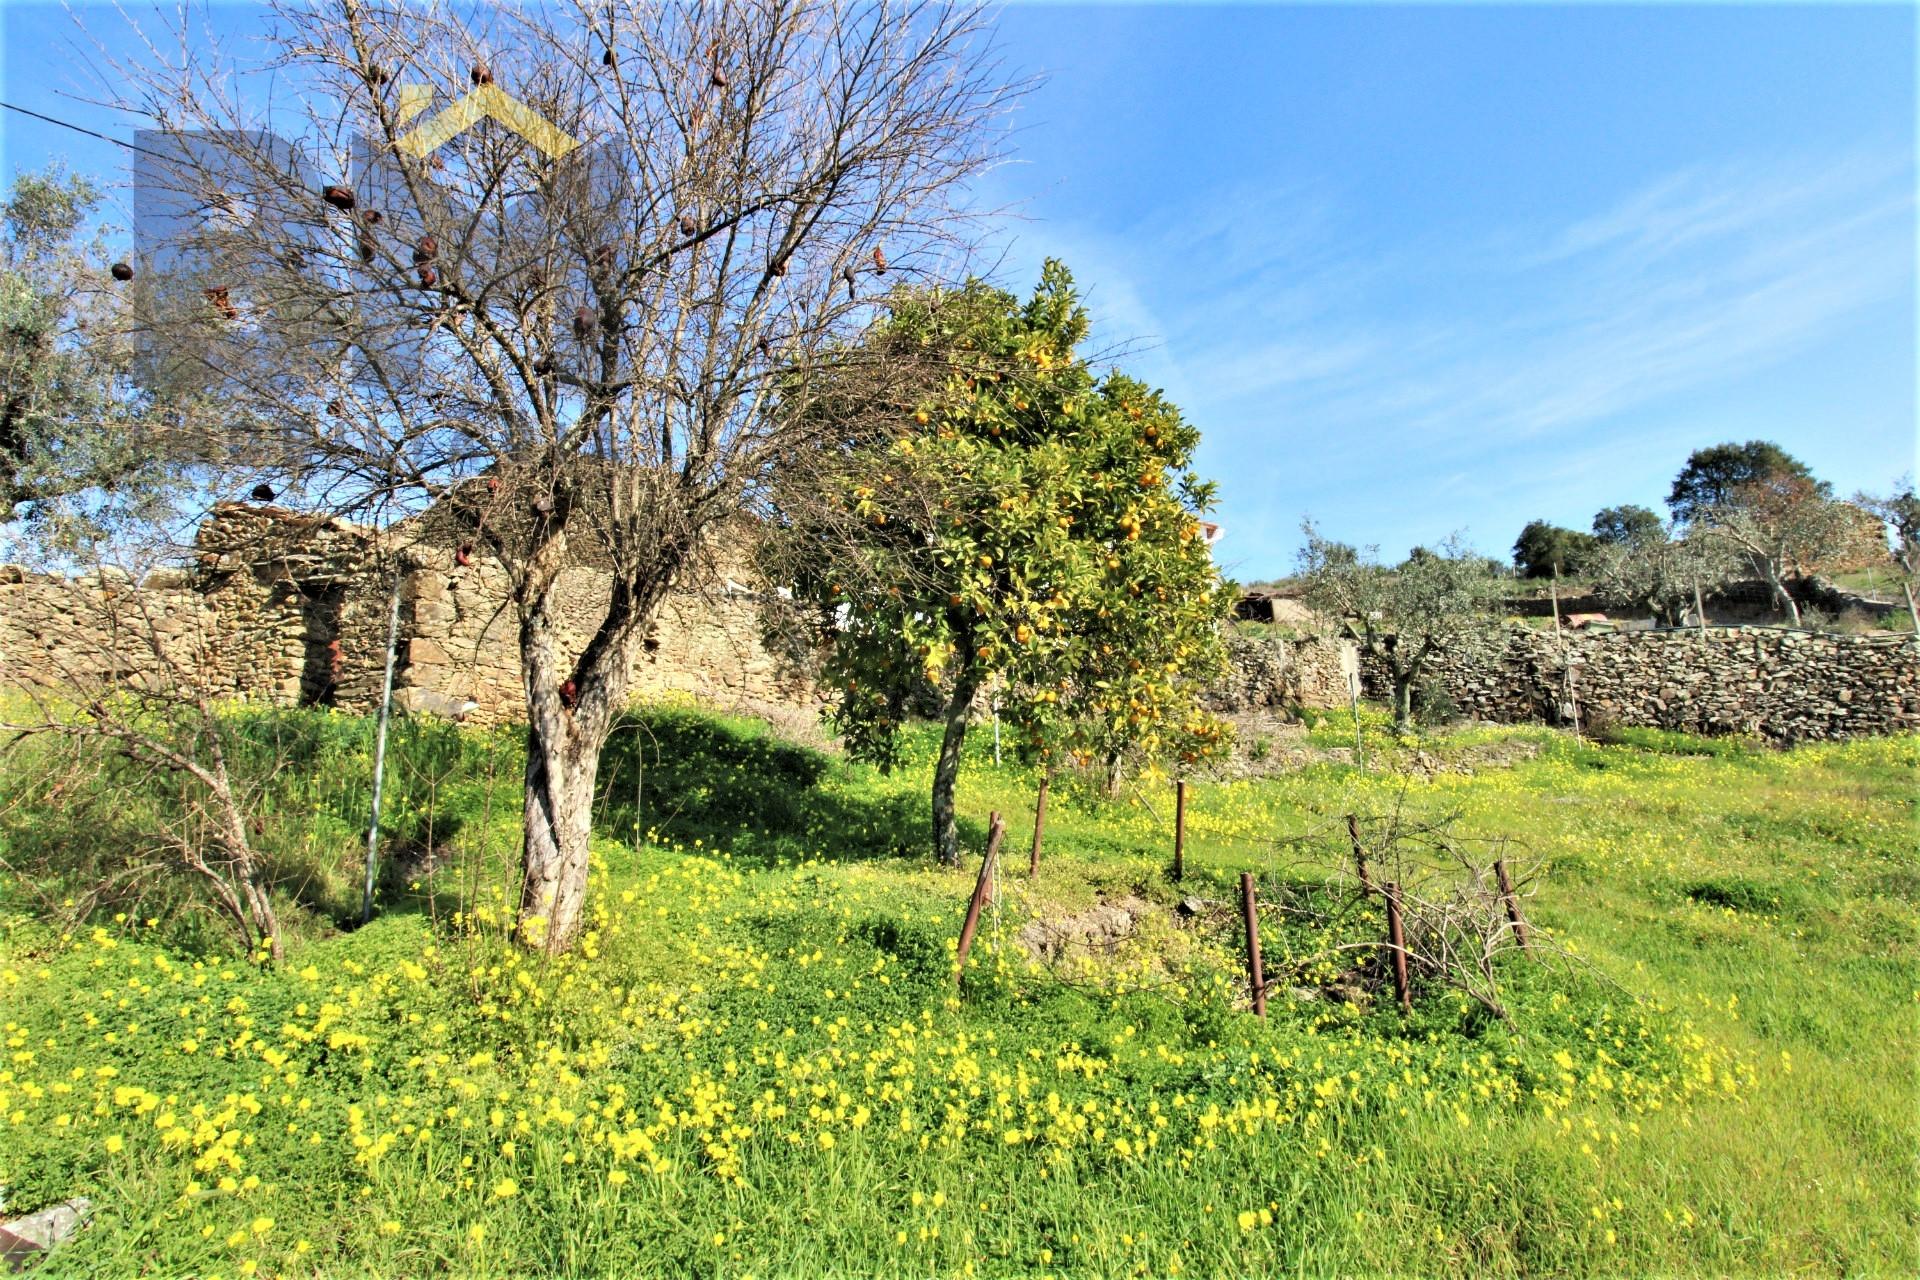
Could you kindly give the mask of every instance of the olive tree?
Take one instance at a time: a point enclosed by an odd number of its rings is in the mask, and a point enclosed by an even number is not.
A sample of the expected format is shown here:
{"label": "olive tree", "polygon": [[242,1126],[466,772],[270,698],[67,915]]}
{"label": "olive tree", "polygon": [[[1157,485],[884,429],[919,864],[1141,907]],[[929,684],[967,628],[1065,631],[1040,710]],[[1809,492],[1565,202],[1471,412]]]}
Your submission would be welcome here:
{"label": "olive tree", "polygon": [[154,523],[184,487],[188,462],[205,457],[199,436],[205,406],[188,397],[167,399],[133,378],[136,350],[127,285],[133,268],[116,260],[109,228],[99,223],[104,193],[96,182],[56,167],[17,176],[0,209],[0,525],[15,523],[8,550],[32,558],[87,558],[89,543],[125,525]]}
{"label": "olive tree", "polygon": [[1436,551],[1421,549],[1396,568],[1380,563],[1376,547],[1362,550],[1324,538],[1310,519],[1302,524],[1306,542],[1299,555],[1298,573],[1306,588],[1305,597],[1312,608],[1336,622],[1363,650],[1383,663],[1390,675],[1395,726],[1405,732],[1413,725],[1412,691],[1435,657],[1473,642],[1491,628],[1498,583],[1485,560],[1452,536]]}
{"label": "olive tree", "polygon": [[1916,604],[1915,582],[1920,576],[1920,498],[1909,479],[1896,486],[1892,493],[1884,496],[1856,495],[1855,504],[1879,517],[1883,523],[1890,538],[1890,556],[1899,573],[1912,624],[1916,632],[1920,632],[1920,604]]}
{"label": "olive tree", "polygon": [[1594,566],[1597,593],[1610,608],[1646,610],[1656,621],[1672,626],[1682,625],[1687,609],[1724,584],[1736,562],[1725,545],[1698,527],[1664,526],[1657,522],[1621,539],[1602,541]]}
{"label": "olive tree", "polygon": [[[841,359],[885,284],[941,273],[965,248],[960,186],[994,157],[996,121],[1015,95],[996,75],[979,11],[928,0],[630,5],[382,6],[327,0],[275,6],[274,112],[250,103],[230,61],[201,41],[167,64],[129,67],[126,107],[163,129],[194,131],[146,185],[212,215],[183,222],[150,309],[166,378],[200,379],[255,424],[254,447],[274,460],[291,502],[399,513],[435,506],[429,527],[457,559],[490,556],[505,572],[517,631],[528,721],[520,937],[554,952],[571,946],[582,920],[594,775],[655,614],[670,587],[700,579],[714,528],[752,503],[770,458],[826,428],[807,408],[815,376]],[[606,609],[583,637],[569,637],[560,604],[562,571],[587,560],[608,575]]]}

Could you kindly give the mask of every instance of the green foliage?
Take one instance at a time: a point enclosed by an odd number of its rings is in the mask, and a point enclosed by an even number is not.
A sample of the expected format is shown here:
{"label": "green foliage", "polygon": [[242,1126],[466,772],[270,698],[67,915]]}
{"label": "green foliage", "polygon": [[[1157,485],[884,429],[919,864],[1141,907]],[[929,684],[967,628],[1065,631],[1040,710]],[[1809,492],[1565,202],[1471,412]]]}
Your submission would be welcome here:
{"label": "green foliage", "polygon": [[[1676,522],[1691,523],[1713,509],[1732,503],[1743,486],[1785,479],[1813,480],[1809,468],[1771,441],[1753,440],[1742,444],[1724,443],[1694,451],[1674,480],[1666,503]],[[1823,494],[1830,492],[1830,485],[1818,482]]]}
{"label": "green foliage", "polygon": [[[768,863],[799,859],[831,839],[845,860],[903,856],[920,847],[919,797],[861,768],[836,770],[828,754],[779,739],[764,723],[747,718],[719,717],[686,706],[660,705],[631,710],[617,723],[601,760],[596,803],[597,823],[624,838],[677,842],[698,847],[728,847],[736,856]],[[926,731],[917,725],[906,732],[908,750],[923,748]]]}
{"label": "green foliage", "polygon": [[1188,469],[1200,435],[1160,393],[1122,374],[1097,375],[1077,351],[1088,322],[1066,268],[1050,261],[1028,302],[976,282],[954,293],[900,293],[874,345],[914,353],[930,372],[925,390],[865,441],[807,470],[787,491],[783,512],[795,545],[810,552],[789,575],[831,641],[826,678],[839,693],[834,721],[855,755],[892,765],[915,685],[931,680],[949,701],[998,681],[998,706],[1024,759],[1110,761],[1127,752],[1195,760],[1218,745],[1223,727],[1195,705],[1195,695],[1225,668],[1218,626],[1229,600],[1199,527],[1215,491]]}
{"label": "green foliage", "polygon": [[1592,523],[1592,534],[1598,543],[1610,545],[1629,545],[1665,536],[1665,526],[1658,514],[1646,507],[1633,504],[1624,504],[1603,509],[1594,516]]}
{"label": "green foliage", "polygon": [[[47,807],[0,806],[0,856],[14,874],[0,878],[0,904],[78,923],[120,916],[147,921],[170,946],[217,953],[233,942],[206,902],[201,883],[179,862],[175,842],[206,837],[194,824],[189,782],[135,763],[111,748],[34,739],[16,743],[0,757],[0,792],[57,797]],[[238,704],[216,719],[234,789],[286,926],[295,934],[318,932],[359,919],[371,792],[374,722],[323,709],[272,708]],[[465,730],[431,717],[396,718],[390,731],[381,830],[384,876],[379,886],[380,900],[403,902],[411,891],[393,869],[425,867],[492,821],[517,816],[522,759],[517,735],[507,730]]]}
{"label": "green foliage", "polygon": [[1533,520],[1525,526],[1515,543],[1513,553],[1514,563],[1524,577],[1536,578],[1583,573],[1587,570],[1598,544],[1595,536],[1555,526],[1543,520]]}
{"label": "green foliage", "polygon": [[1428,675],[1418,682],[1413,693],[1413,710],[1416,723],[1425,728],[1433,728],[1449,724],[1460,718],[1459,708],[1442,680]]}
{"label": "green foliage", "polygon": [[[1186,884],[1165,883],[1166,813],[1161,795],[1096,802],[1059,786],[1040,880],[1008,873],[959,992],[949,962],[969,879],[913,859],[853,858],[825,831],[799,861],[762,862],[739,853],[822,789],[882,800],[895,786],[866,768],[762,743],[752,726],[664,711],[647,714],[688,781],[744,801],[738,768],[791,792],[727,829],[723,804],[708,804],[698,838],[597,844],[589,932],[575,956],[530,957],[507,941],[511,897],[476,846],[434,871],[443,912],[391,911],[364,930],[303,940],[275,971],[181,953],[132,920],[72,936],[9,914],[0,942],[9,1059],[0,1080],[0,1175],[13,1210],[89,1194],[97,1218],[48,1263],[60,1275],[193,1274],[638,1275],[859,1274],[1505,1274],[1910,1274],[1918,1263],[1908,1168],[1917,1139],[1907,1019],[1920,882],[1910,870],[1913,737],[1713,757],[1679,736],[1602,745],[1539,729],[1471,729],[1426,744],[1448,768],[1431,776],[1323,765],[1260,781],[1190,784]],[[1526,908],[1549,946],[1574,949],[1574,963],[1501,962],[1511,1027],[1428,988],[1412,1016],[1291,994],[1324,978],[1328,937],[1377,938],[1380,909],[1351,895],[1342,814],[1395,812],[1515,836],[1547,873]],[[1151,900],[1136,934],[1085,967],[1029,968],[1012,940],[1031,917],[1055,921],[1128,894]],[[1232,910],[1169,924],[1179,896],[1227,902],[1243,870],[1257,875],[1273,999],[1265,1021],[1247,1013]],[[960,802],[969,816],[1021,812],[1034,778],[1012,767],[971,769]],[[935,741],[916,727],[904,740],[902,769],[924,780]],[[307,727],[320,752],[355,749],[351,732]],[[482,761],[496,735],[445,728]],[[282,770],[268,790],[308,785]]]}
{"label": "green foliage", "polygon": [[110,279],[107,239],[92,224],[103,196],[91,181],[56,168],[19,175],[0,210],[0,522],[25,519],[40,554],[72,555],[124,525],[157,517],[186,482],[180,466],[189,404],[157,405],[135,382],[129,286]]}
{"label": "green foliage", "polygon": [[1677,731],[1646,727],[1610,726],[1589,734],[1597,740],[1611,744],[1630,747],[1643,752],[1687,756],[1706,756],[1727,759],[1752,757],[1766,749],[1753,738],[1734,735],[1707,737]]}

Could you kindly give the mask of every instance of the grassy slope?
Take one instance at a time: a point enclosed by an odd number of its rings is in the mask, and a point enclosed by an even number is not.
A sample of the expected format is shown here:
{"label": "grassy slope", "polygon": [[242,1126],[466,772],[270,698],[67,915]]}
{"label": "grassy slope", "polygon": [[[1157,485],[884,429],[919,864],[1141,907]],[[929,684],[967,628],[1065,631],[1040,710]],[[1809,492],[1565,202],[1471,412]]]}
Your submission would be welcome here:
{"label": "grassy slope", "polygon": [[[1110,806],[1059,788],[1040,883],[1013,872],[961,1000],[946,975],[968,876],[894,856],[916,838],[924,769],[892,779],[806,757],[737,726],[671,716],[651,731],[639,851],[604,842],[597,934],[576,962],[531,964],[494,938],[511,825],[468,796],[459,860],[366,931],[304,942],[279,974],[168,955],[120,927],[62,945],[38,925],[14,925],[0,967],[8,1060],[0,1072],[0,1179],[22,1205],[86,1191],[102,1203],[96,1227],[53,1261],[48,1274],[438,1273],[1012,1274],[1855,1272],[1906,1274],[1915,1270],[1915,978],[1912,739],[1768,754],[1647,735],[1637,747],[1585,748],[1543,731],[1469,731],[1438,744],[1442,760],[1531,742],[1536,759],[1428,780],[1324,766],[1280,779],[1193,788],[1186,891],[1225,899],[1239,870],[1282,872],[1271,842],[1350,810],[1459,811],[1463,825],[1520,836],[1550,868],[1533,913],[1593,969],[1515,966],[1508,975],[1516,1032],[1430,993],[1414,1019],[1280,999],[1264,1025],[1236,1009],[1231,931],[1157,926],[1096,984],[1031,974],[994,946],[1030,910],[1051,916],[1132,890],[1167,902],[1168,796]],[[1024,864],[1031,780],[986,761],[983,733],[961,790],[963,814],[1009,813],[1012,863]],[[631,774],[614,770],[606,829],[632,831]],[[1314,730],[1334,746],[1351,737],[1335,718]]]}

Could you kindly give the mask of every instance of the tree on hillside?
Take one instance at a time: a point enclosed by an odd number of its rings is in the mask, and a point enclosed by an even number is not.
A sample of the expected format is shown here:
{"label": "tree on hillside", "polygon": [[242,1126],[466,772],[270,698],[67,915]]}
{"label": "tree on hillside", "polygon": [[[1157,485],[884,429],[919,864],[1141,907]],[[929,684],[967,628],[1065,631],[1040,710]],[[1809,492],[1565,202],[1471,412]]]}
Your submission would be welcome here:
{"label": "tree on hillside", "polygon": [[1633,504],[1626,504],[1603,509],[1594,516],[1591,527],[1594,538],[1600,544],[1623,545],[1664,536],[1665,526],[1658,514],[1646,507]]}
{"label": "tree on hillside", "polygon": [[835,720],[855,754],[891,765],[916,686],[937,688],[944,727],[931,795],[934,847],[945,863],[958,860],[954,788],[977,697],[990,686],[1022,752],[1047,769],[1067,758],[1116,767],[1128,751],[1196,755],[1221,736],[1219,723],[1199,710],[1195,699],[1224,669],[1219,626],[1229,601],[1198,524],[1214,493],[1188,469],[1199,433],[1157,392],[1121,374],[1097,375],[1079,351],[1088,321],[1065,267],[1050,261],[1028,302],[978,282],[952,291],[902,290],[867,343],[880,357],[864,367],[911,369],[912,377],[880,388],[861,380],[820,402],[848,431],[840,447],[789,459],[779,491],[785,537],[769,545],[826,650],[825,680],[837,695]]}
{"label": "tree on hillside", "polygon": [[155,519],[182,482],[181,465],[192,456],[196,408],[190,400],[162,401],[131,380],[135,357],[126,282],[116,278],[107,237],[93,222],[101,203],[100,189],[85,178],[52,168],[18,176],[0,211],[0,523],[24,520],[29,544],[41,555],[85,554],[79,544],[125,522]]}
{"label": "tree on hillside", "polygon": [[1815,482],[1807,466],[1770,441],[1753,440],[1743,444],[1725,443],[1694,451],[1673,482],[1667,503],[1674,520],[1690,524],[1709,510],[1725,508],[1737,499],[1738,491],[1748,485],[1778,479],[1799,479],[1814,483],[1821,496],[1830,496],[1830,487],[1823,482]]}
{"label": "tree on hillside", "polygon": [[1524,577],[1538,578],[1585,572],[1598,542],[1592,535],[1552,525],[1539,519],[1527,523],[1516,541],[1513,552],[1514,563]]}
{"label": "tree on hillside", "polygon": [[[553,951],[569,948],[582,922],[595,769],[659,606],[670,586],[700,578],[711,531],[748,503],[776,453],[802,448],[828,421],[806,411],[817,375],[859,352],[846,344],[886,284],[937,270],[961,249],[960,186],[993,158],[991,124],[1008,104],[978,10],[939,3],[546,5],[469,10],[330,2],[274,6],[283,51],[275,64],[280,147],[245,129],[255,113],[223,92],[228,63],[196,33],[184,61],[133,69],[127,109],[159,125],[200,131],[148,185],[186,209],[245,212],[181,221],[152,311],[169,377],[196,376],[261,429],[293,502],[407,511],[437,499],[460,563],[486,555],[504,569],[516,622],[528,721],[520,938]],[[561,608],[563,571],[585,559],[609,575],[607,612],[577,638]],[[492,117],[457,133],[458,119],[421,115],[423,86],[485,106]],[[528,127],[530,110],[561,133]]]}
{"label": "tree on hillside", "polygon": [[1395,723],[1404,732],[1413,724],[1412,691],[1434,658],[1484,633],[1495,621],[1490,611],[1496,596],[1498,581],[1488,572],[1486,562],[1455,538],[1449,538],[1438,552],[1428,551],[1393,568],[1380,564],[1375,548],[1362,553],[1351,546],[1323,538],[1310,519],[1302,524],[1307,543],[1299,555],[1299,571],[1306,584],[1306,599],[1316,611],[1338,620],[1355,642],[1386,665],[1392,682]]}
{"label": "tree on hillside", "polygon": [[1597,592],[1610,609],[1644,610],[1663,625],[1678,626],[1696,603],[1722,585],[1735,563],[1725,547],[1702,530],[1684,528],[1676,523],[1673,527],[1660,526],[1627,539],[1602,541],[1593,566]]}
{"label": "tree on hillside", "polygon": [[1744,558],[1769,586],[1777,606],[1798,626],[1800,622],[1799,606],[1786,586],[1787,574],[1842,552],[1853,530],[1855,515],[1846,505],[1827,497],[1827,486],[1792,472],[1776,472],[1772,476],[1735,486],[1722,504],[1699,511],[1695,520],[1707,534]]}
{"label": "tree on hillside", "polygon": [[1863,493],[1856,496],[1855,504],[1879,517],[1885,526],[1890,542],[1890,556],[1899,573],[1914,630],[1920,634],[1920,605],[1916,605],[1916,583],[1920,581],[1920,500],[1910,480],[1896,486],[1891,494],[1876,496]]}

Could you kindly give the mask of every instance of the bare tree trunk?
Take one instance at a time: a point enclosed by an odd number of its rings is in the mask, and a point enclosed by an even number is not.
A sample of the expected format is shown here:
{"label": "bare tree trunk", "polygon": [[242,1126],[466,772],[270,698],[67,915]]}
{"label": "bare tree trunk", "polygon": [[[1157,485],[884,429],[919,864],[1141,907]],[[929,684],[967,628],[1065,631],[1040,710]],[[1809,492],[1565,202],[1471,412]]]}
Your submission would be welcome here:
{"label": "bare tree trunk", "polygon": [[[659,569],[653,593],[638,593],[617,581],[607,616],[572,667],[564,666],[549,598],[559,574],[549,573],[521,626],[521,651],[528,710],[527,752],[523,809],[523,880],[516,927],[522,944],[556,954],[569,951],[579,933],[588,883],[592,807],[598,764],[608,736],[629,689],[634,648],[673,569]],[[564,539],[547,548],[549,566],[564,562]]]}
{"label": "bare tree trunk", "polygon": [[965,735],[970,719],[972,704],[979,687],[979,677],[970,665],[958,675],[946,709],[945,728],[934,775],[932,790],[932,822],[936,856],[945,865],[958,865],[959,845],[955,807],[955,793]]}
{"label": "bare tree trunk", "polygon": [[523,943],[557,954],[570,949],[579,931],[587,886],[593,792],[600,751],[561,726],[542,727],[537,719],[528,728],[524,808],[524,877],[519,912],[519,930]]}
{"label": "bare tree trunk", "polygon": [[1411,698],[1414,682],[1417,678],[1417,670],[1396,668],[1393,675],[1393,707],[1395,727],[1398,732],[1411,732],[1413,725]]}
{"label": "bare tree trunk", "polygon": [[1916,599],[1912,583],[1908,580],[1903,586],[1913,628],[1916,634],[1920,634],[1920,606],[1916,606]]}
{"label": "bare tree trunk", "polygon": [[1797,627],[1801,625],[1801,616],[1796,602],[1785,585],[1779,573],[1769,565],[1768,580],[1777,598],[1784,606],[1793,625]]}

